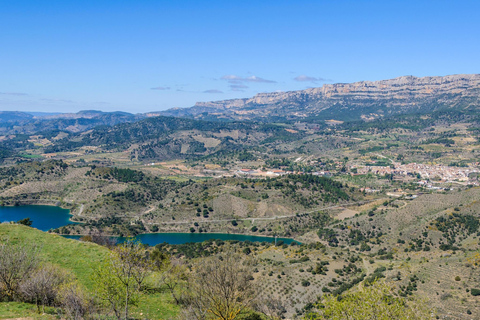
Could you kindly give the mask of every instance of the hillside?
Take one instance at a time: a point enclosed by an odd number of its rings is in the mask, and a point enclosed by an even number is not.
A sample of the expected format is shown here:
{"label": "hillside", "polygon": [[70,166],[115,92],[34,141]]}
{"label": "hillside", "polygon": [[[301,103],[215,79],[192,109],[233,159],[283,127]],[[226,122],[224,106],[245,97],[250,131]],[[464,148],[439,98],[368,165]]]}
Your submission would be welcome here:
{"label": "hillside", "polygon": [[203,121],[180,118],[159,116],[141,120],[133,123],[125,123],[112,126],[100,126],[86,132],[74,134],[65,134],[57,136],[58,132],[45,133],[41,136],[50,140],[45,149],[46,153],[70,151],[82,147],[101,147],[106,150],[129,151],[130,157],[139,160],[155,159],[160,160],[182,159],[209,155],[220,151],[225,152],[239,151],[245,147],[258,145],[270,141],[291,141],[301,138],[303,133],[286,131],[284,126],[278,125],[270,125],[241,122],[228,123],[222,122]]}
{"label": "hillside", "polygon": [[353,83],[324,84],[322,87],[296,91],[267,93],[261,93],[251,98],[238,99],[209,102],[199,102],[191,108],[166,110],[163,114],[172,116],[228,120],[252,120],[269,122],[291,120],[348,120],[373,119],[408,113],[427,113],[444,109],[457,110],[476,110],[480,105],[480,75],[476,74],[468,75],[453,75],[441,77],[421,77],[405,76],[389,80],[375,81],[364,81]]}
{"label": "hillside", "polygon": [[[65,207],[73,208],[74,219],[85,224],[61,228],[60,233],[88,233],[91,227],[101,229],[117,235],[129,235],[152,231],[174,231],[187,232],[193,227],[200,232],[224,231],[234,233],[244,233],[249,232],[262,235],[280,234],[290,236],[298,235],[302,230],[309,229],[318,224],[314,216],[304,215],[299,219],[294,213],[312,212],[317,208],[349,203],[356,197],[361,197],[361,193],[329,178],[307,175],[303,176],[287,175],[266,180],[253,180],[241,178],[228,178],[178,182],[135,170],[101,167],[91,167],[68,165],[60,161],[46,161],[21,164],[7,169],[0,167],[0,180],[12,178],[11,182],[0,185],[0,205],[9,205],[35,203],[55,203],[60,200]],[[290,223],[281,227],[275,222],[277,216]],[[262,218],[255,224],[259,230],[251,231],[252,221],[256,218]],[[232,225],[231,220],[239,220],[238,225]]]}
{"label": "hillside", "polygon": [[[370,282],[377,278],[384,278],[395,287],[395,294],[406,298],[423,297],[441,318],[471,320],[479,313],[478,299],[473,290],[480,288],[480,279],[478,275],[480,218],[477,207],[480,196],[480,188],[471,188],[463,190],[421,195],[417,199],[398,198],[356,207],[357,214],[343,219],[326,219],[327,215],[320,215],[316,225],[309,223],[311,231],[304,235],[301,245],[294,245],[242,242],[233,244],[236,251],[255,259],[251,266],[254,284],[259,287],[261,299],[277,299],[285,309],[286,319],[295,319],[295,315],[301,317],[319,297],[329,293],[342,294],[360,282]],[[107,250],[96,245],[69,240],[22,226],[0,224],[0,238],[3,242],[7,237],[16,241],[42,244],[42,258],[73,271],[81,282],[90,288],[88,273],[94,263],[104,257]],[[159,244],[157,249],[189,264],[201,263],[203,259],[226,249],[225,241],[213,240],[201,243],[177,245]],[[175,310],[166,293],[146,300],[144,306],[160,302],[164,314],[173,314]],[[4,313],[4,305],[0,304],[0,319]],[[302,220],[303,216],[297,216],[296,220]]]}
{"label": "hillside", "polygon": [[[100,246],[96,244],[67,239],[57,235],[42,232],[36,229],[20,225],[4,224],[0,224],[0,242],[4,242],[8,240],[13,242],[35,244],[40,247],[40,257],[43,261],[51,263],[60,267],[73,273],[79,282],[84,285],[91,295],[95,292],[94,284],[91,279],[91,275],[94,268],[103,260],[107,257],[109,250],[105,247]],[[169,295],[165,293],[148,294],[142,301],[140,305],[134,311],[134,315],[144,314],[148,317],[155,318],[167,318],[173,316],[177,313],[178,307],[173,304]],[[55,314],[41,316],[36,313],[34,305],[23,304],[19,303],[6,303],[0,302],[0,319],[7,319],[17,317],[33,317],[36,319],[56,319]]]}
{"label": "hillside", "polygon": [[[248,122],[216,122],[170,117],[150,118],[133,123],[97,128],[82,134],[46,134],[40,137],[27,136],[3,141],[25,153],[18,163],[0,168],[0,203],[11,205],[46,201],[57,202],[72,209],[75,219],[86,224],[58,228],[58,233],[83,234],[96,229],[119,235],[132,235],[145,232],[218,232],[289,236],[302,242],[301,246],[237,243],[237,249],[258,262],[253,268],[253,277],[264,298],[272,297],[281,300],[287,318],[302,317],[319,297],[329,293],[340,294],[351,288],[355,291],[359,281],[369,282],[378,277],[393,285],[398,296],[410,298],[423,296],[442,318],[469,320],[479,313],[477,292],[480,288],[478,275],[480,218],[478,208],[480,197],[478,156],[480,152],[479,119],[476,112],[436,111],[420,117],[413,114],[370,121],[358,121],[325,126],[303,122],[276,124],[263,124]],[[204,243],[173,246],[162,244],[157,247],[178,259],[194,263],[222,249],[223,241],[208,241]],[[28,150],[21,150],[21,141],[37,145]],[[190,149],[193,141],[203,144],[204,149]],[[167,148],[180,143],[180,149]],[[17,310],[9,316],[24,314]]]}

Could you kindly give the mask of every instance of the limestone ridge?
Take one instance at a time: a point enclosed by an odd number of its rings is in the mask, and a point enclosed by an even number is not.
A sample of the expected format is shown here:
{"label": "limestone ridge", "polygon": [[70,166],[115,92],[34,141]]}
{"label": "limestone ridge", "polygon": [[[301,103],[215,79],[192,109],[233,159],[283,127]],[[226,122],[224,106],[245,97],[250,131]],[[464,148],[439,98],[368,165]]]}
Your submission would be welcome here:
{"label": "limestone ridge", "polygon": [[163,112],[164,115],[183,116],[198,118],[215,117],[220,119],[243,120],[269,120],[310,118],[321,120],[333,119],[338,120],[372,119],[398,114],[411,113],[426,113],[443,109],[460,110],[477,110],[480,106],[480,74],[463,74],[457,75],[426,77],[403,76],[394,79],[378,81],[364,81],[352,83],[325,84],[321,87],[289,92],[260,93],[251,98],[226,100],[211,102],[197,102],[194,107],[183,109],[171,109]]}

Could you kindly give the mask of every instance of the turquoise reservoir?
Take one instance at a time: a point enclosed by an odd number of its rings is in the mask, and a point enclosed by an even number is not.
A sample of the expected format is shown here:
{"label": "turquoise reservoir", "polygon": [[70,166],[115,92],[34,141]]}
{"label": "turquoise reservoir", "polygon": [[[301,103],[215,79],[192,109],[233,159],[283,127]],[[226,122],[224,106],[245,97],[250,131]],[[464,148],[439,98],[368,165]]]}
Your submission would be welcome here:
{"label": "turquoise reservoir", "polygon": [[[29,217],[33,222],[32,227],[45,231],[74,223],[69,220],[71,216],[69,210],[54,206],[28,205],[27,206],[3,207],[0,206],[0,222],[17,221]],[[152,246],[165,242],[171,244],[182,244],[192,242],[201,242],[212,239],[246,241],[257,242],[261,242],[265,241],[274,243],[275,239],[271,237],[236,234],[214,233],[148,233],[139,235],[135,238],[146,244]],[[285,244],[289,244],[295,240],[288,238],[277,238],[277,242],[282,240]],[[66,238],[78,239],[82,236],[68,236],[67,234]],[[125,238],[120,237],[116,237],[120,242],[125,241]]]}
{"label": "turquoise reservoir", "polygon": [[70,210],[54,206],[30,205],[25,206],[13,206],[15,207],[0,206],[0,222],[16,221],[29,217],[33,222],[32,227],[39,229],[39,230],[46,231],[63,226],[74,223],[68,220],[71,218]]}
{"label": "turquoise reservoir", "polygon": [[[192,242],[201,242],[212,239],[229,240],[260,242],[264,241],[274,243],[275,239],[272,237],[268,237],[247,235],[235,234],[213,233],[150,233],[146,234],[141,234],[136,236],[135,238],[145,244],[152,246],[165,242],[171,244],[182,244]],[[282,240],[285,244],[289,244],[293,242],[300,243],[290,238],[277,238],[277,243]],[[66,238],[75,239],[79,239],[83,236],[73,235],[65,235]],[[120,242],[124,242],[126,238],[120,237],[114,237]]]}

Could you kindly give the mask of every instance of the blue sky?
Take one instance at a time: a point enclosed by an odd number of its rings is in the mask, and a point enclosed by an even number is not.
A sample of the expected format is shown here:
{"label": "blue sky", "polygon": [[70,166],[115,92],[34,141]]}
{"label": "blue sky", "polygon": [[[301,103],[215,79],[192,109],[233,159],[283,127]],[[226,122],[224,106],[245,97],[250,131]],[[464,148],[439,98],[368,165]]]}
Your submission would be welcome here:
{"label": "blue sky", "polygon": [[250,97],[259,92],[287,91],[319,86],[325,83],[388,79],[404,75],[429,76],[465,73],[480,73],[480,18],[480,1],[365,0],[293,1],[185,1],[122,1],[118,0],[46,1],[0,0],[0,110],[71,112],[87,109],[110,111],[119,110],[133,113],[162,110],[173,107],[190,107],[197,101],[219,100],[242,97]]}

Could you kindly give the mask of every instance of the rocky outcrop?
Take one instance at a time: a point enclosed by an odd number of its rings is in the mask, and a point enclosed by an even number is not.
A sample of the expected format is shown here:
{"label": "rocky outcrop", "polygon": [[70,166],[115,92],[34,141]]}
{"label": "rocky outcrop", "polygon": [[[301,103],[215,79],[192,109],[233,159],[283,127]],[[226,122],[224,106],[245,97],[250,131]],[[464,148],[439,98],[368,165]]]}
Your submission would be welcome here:
{"label": "rocky outcrop", "polygon": [[423,77],[405,76],[389,80],[348,83],[326,84],[321,87],[297,91],[266,93],[261,93],[247,99],[235,99],[211,102],[198,102],[192,108],[168,110],[163,114],[177,116],[189,116],[197,118],[210,117],[214,116],[241,120],[246,119],[255,120],[262,119],[289,119],[313,117],[319,119],[353,120],[363,118],[376,118],[389,115],[413,112],[424,113],[447,108],[461,109],[478,108],[480,104],[480,74],[471,74],[467,75],[453,75],[441,77]]}

